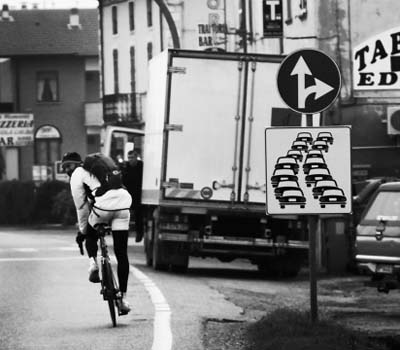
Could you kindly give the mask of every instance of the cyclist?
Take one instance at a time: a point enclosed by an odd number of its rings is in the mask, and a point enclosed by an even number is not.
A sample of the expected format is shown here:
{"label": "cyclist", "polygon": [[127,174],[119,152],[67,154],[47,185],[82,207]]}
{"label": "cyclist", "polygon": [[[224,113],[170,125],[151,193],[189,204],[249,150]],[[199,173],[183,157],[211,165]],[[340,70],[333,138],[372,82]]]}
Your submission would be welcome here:
{"label": "cyclist", "polygon": [[85,246],[89,257],[89,281],[96,283],[100,282],[97,258],[98,244],[97,245],[98,237],[97,232],[94,228],[97,223],[111,223],[115,255],[117,260],[117,271],[120,289],[122,294],[121,312],[124,314],[128,313],[131,309],[129,304],[126,300],[126,295],[129,272],[129,263],[127,251],[130,216],[131,197],[127,190],[123,188],[109,190],[96,196],[97,192],[101,185],[98,179],[83,167],[83,163],[80,155],[75,152],[67,152],[62,159],[62,167],[69,176],[72,196],[77,212],[79,231],[76,238],[77,243],[81,243],[86,240]]}

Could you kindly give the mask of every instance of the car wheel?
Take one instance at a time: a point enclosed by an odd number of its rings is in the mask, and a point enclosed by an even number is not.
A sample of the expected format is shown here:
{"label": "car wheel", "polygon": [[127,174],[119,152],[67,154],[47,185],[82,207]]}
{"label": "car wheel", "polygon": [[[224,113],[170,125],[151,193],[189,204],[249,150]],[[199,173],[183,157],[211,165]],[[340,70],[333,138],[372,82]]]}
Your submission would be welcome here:
{"label": "car wheel", "polygon": [[321,208],[325,208],[325,205],[323,204],[321,204]]}

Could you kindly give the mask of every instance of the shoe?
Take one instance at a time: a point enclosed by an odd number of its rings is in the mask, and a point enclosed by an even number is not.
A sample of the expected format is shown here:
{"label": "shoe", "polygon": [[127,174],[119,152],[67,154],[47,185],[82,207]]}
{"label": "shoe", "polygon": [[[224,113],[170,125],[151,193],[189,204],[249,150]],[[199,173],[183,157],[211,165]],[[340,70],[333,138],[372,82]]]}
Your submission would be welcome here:
{"label": "shoe", "polygon": [[95,259],[90,259],[90,264],[88,272],[89,272],[89,281],[93,283],[100,283],[99,268]]}
{"label": "shoe", "polygon": [[120,311],[120,315],[124,315],[128,314],[131,310],[131,308],[128,302],[127,302],[123,297],[120,302],[120,306],[119,311]]}

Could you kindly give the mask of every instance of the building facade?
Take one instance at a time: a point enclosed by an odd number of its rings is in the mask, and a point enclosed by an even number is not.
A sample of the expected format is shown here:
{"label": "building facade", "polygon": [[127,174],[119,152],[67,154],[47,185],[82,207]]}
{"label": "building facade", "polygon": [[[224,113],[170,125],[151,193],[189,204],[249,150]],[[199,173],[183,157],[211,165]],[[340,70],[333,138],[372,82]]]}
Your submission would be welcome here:
{"label": "building facade", "polygon": [[100,96],[100,84],[98,11],[94,9],[76,10],[22,10],[8,11],[7,6],[3,6],[0,19],[0,113],[33,114],[33,142],[23,146],[9,147],[3,145],[0,149],[5,161],[5,171],[3,178],[27,180],[32,179],[40,181],[55,178],[55,165],[66,151],[76,151],[83,154],[100,150],[100,130],[103,123]]}
{"label": "building facade", "polygon": [[[179,48],[201,50],[214,49],[285,55],[302,48],[316,48],[327,54],[338,64],[342,77],[342,85],[339,97],[329,109],[323,112],[319,122],[326,125],[343,124],[352,125],[352,145],[353,179],[358,180],[376,176],[400,176],[399,138],[400,126],[399,86],[391,82],[397,79],[398,64],[395,57],[398,53],[397,0],[388,0],[384,4],[371,0],[251,0],[165,0],[179,35]],[[99,5],[102,16],[103,78],[105,101],[111,101],[107,112],[107,102],[105,110],[112,120],[121,120],[128,115],[138,122],[143,122],[147,84],[147,65],[150,58],[168,47],[173,47],[173,37],[157,0],[102,0]],[[121,103],[131,93],[130,101],[136,101],[135,111],[118,116],[118,110],[126,111]],[[361,75],[356,73],[362,59],[368,61]],[[375,71],[374,80],[379,79],[375,85],[370,82],[369,67]],[[364,80],[360,86],[360,75]]]}

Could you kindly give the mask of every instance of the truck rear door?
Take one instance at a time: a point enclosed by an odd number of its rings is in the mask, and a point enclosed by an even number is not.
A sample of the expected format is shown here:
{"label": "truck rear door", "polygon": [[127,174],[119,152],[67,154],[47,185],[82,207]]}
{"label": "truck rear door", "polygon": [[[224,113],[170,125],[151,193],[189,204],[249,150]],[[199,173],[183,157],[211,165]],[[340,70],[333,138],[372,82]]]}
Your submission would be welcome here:
{"label": "truck rear door", "polygon": [[170,64],[176,72],[169,75],[169,101],[166,127],[168,131],[166,146],[164,153],[166,156],[164,174],[164,199],[174,199],[220,201],[231,201],[237,199],[240,145],[241,117],[244,77],[243,63],[233,58],[223,59],[212,56],[206,58],[198,57],[173,57]]}
{"label": "truck rear door", "polygon": [[246,203],[265,203],[265,174],[264,131],[266,127],[271,125],[271,116],[273,108],[284,108],[286,107],[279,95],[276,86],[276,77],[280,62],[280,57],[272,56],[255,56],[253,60],[248,62],[248,78],[246,98],[245,118],[243,152],[241,184],[240,189],[240,200]]}

